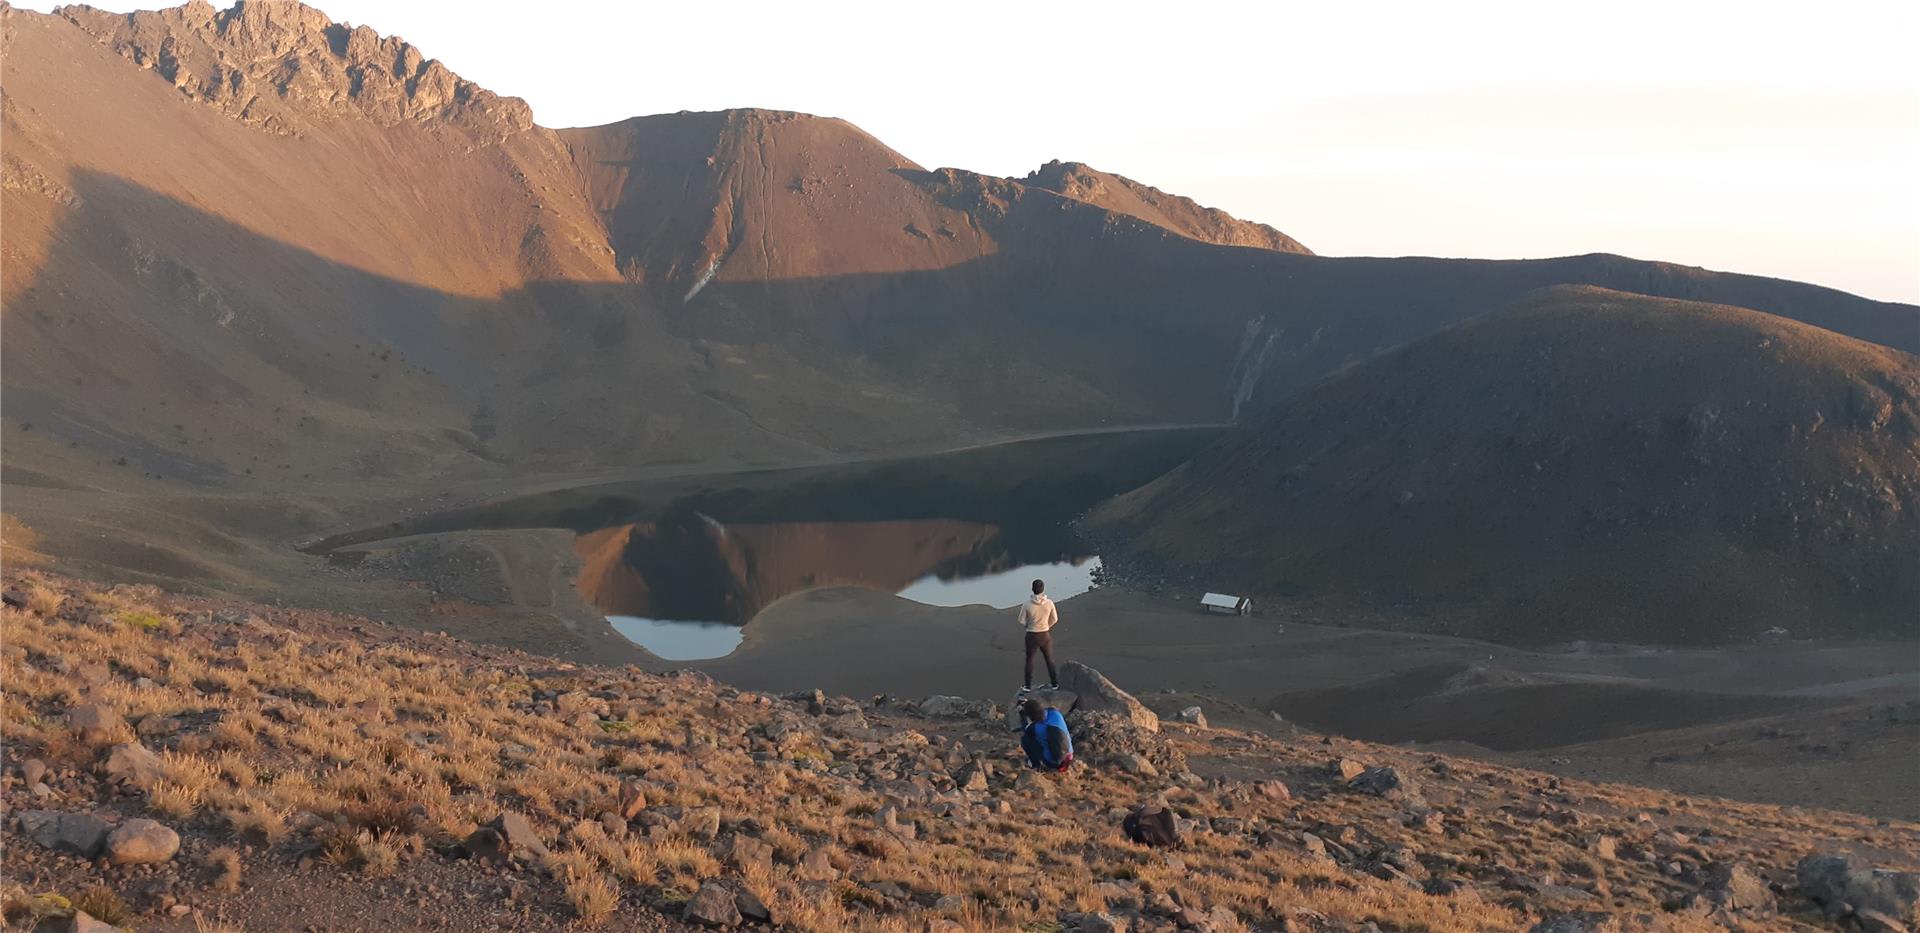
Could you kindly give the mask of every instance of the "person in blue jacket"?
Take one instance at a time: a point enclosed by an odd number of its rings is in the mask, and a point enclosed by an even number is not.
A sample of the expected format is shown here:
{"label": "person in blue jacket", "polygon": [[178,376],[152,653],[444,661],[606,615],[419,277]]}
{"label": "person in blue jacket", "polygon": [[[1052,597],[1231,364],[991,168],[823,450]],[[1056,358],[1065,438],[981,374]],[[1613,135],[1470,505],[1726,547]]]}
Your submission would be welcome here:
{"label": "person in blue jacket", "polygon": [[1073,760],[1072,742],[1066,722],[1058,709],[1043,708],[1037,699],[1029,698],[1023,703],[1022,712],[1026,725],[1022,732],[1021,745],[1030,766],[1037,770],[1063,772],[1067,771]]}

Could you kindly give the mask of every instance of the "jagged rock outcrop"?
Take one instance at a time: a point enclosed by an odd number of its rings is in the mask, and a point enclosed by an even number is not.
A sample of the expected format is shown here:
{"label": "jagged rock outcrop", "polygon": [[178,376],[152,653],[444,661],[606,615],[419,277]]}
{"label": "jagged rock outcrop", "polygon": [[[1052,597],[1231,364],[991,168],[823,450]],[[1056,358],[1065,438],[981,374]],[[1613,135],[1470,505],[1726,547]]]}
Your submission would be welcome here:
{"label": "jagged rock outcrop", "polygon": [[1192,239],[1219,245],[1254,247],[1282,252],[1312,255],[1310,250],[1298,241],[1268,225],[1242,220],[1220,210],[1203,206],[1186,197],[1174,195],[1122,176],[1095,169],[1080,162],[1050,161],[1021,180],[1026,185],[1038,187],[1156,225]]}
{"label": "jagged rock outcrop", "polygon": [[202,0],[194,0],[178,8],[118,14],[82,5],[59,7],[55,11],[132,61],[165,77],[184,93],[215,106],[241,120],[281,134],[293,134],[337,120],[343,103],[384,126],[407,120],[440,120],[485,141],[496,141],[532,127],[531,109],[523,100],[498,95],[460,77],[397,36],[382,37],[370,27],[336,23],[320,10],[289,0],[240,0],[224,11]]}

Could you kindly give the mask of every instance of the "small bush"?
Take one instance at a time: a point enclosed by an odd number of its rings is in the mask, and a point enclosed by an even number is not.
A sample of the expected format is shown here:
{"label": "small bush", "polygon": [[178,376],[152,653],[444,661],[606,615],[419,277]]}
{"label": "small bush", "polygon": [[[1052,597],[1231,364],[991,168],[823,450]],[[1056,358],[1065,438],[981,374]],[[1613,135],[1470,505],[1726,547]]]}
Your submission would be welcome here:
{"label": "small bush", "polygon": [[130,906],[112,889],[102,885],[95,885],[84,890],[72,900],[73,908],[86,913],[95,919],[114,926],[123,926],[131,922],[135,915]]}
{"label": "small bush", "polygon": [[587,877],[570,879],[565,885],[564,896],[569,906],[582,926],[600,926],[611,918],[618,904],[618,891],[601,875],[596,873]]}

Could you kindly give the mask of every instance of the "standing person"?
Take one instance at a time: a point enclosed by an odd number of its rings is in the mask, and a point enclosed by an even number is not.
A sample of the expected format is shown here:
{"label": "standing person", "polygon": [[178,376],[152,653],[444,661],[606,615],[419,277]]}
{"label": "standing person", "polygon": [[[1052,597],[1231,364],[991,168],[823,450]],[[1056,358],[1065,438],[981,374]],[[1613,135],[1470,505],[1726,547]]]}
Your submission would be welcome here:
{"label": "standing person", "polygon": [[1023,695],[1032,690],[1033,661],[1035,652],[1040,652],[1044,658],[1048,675],[1047,689],[1058,689],[1057,676],[1052,650],[1051,630],[1058,622],[1057,610],[1053,601],[1044,594],[1044,581],[1035,578],[1031,583],[1032,597],[1019,608],[1017,620],[1024,630],[1025,661]]}
{"label": "standing person", "polygon": [[1036,770],[1066,772],[1073,761],[1072,741],[1064,718],[1057,708],[1042,708],[1037,698],[1027,698],[1022,705],[1022,715],[1027,724],[1022,732],[1021,745],[1030,766]]}

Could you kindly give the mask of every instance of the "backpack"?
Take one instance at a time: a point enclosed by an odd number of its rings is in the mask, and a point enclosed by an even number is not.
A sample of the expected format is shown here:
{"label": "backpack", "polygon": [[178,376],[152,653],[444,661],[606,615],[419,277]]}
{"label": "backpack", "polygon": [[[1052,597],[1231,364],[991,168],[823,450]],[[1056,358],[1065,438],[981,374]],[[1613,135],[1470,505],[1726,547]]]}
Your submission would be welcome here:
{"label": "backpack", "polygon": [[1172,847],[1180,844],[1180,837],[1173,813],[1158,807],[1143,807],[1134,809],[1123,821],[1123,831],[1131,841],[1152,847]]}

